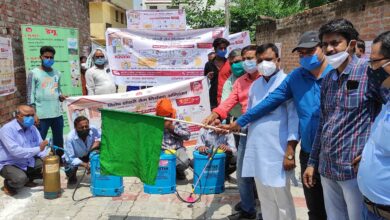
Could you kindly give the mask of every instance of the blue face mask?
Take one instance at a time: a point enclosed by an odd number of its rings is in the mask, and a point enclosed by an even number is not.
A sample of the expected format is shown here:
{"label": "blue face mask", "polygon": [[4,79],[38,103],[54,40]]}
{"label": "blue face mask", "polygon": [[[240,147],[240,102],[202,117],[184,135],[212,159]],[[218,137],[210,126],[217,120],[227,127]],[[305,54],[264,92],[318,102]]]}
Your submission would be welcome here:
{"label": "blue face mask", "polygon": [[23,126],[26,128],[31,127],[34,123],[34,117],[32,116],[24,116],[23,121]]}
{"label": "blue face mask", "polygon": [[95,59],[94,63],[97,65],[104,65],[106,63],[106,59],[104,58],[99,58]]}
{"label": "blue face mask", "polygon": [[255,59],[251,59],[253,60],[245,60],[243,64],[243,67],[245,71],[246,72],[250,74],[252,74],[256,72],[257,72],[257,63]]}
{"label": "blue face mask", "polygon": [[226,57],[227,51],[227,50],[222,51],[222,50],[217,49],[216,54],[218,57]]}
{"label": "blue face mask", "polygon": [[318,60],[318,56],[316,55],[312,55],[314,56],[307,56],[300,58],[300,63],[303,68],[309,71],[313,70],[317,68],[321,65],[322,62]]}
{"label": "blue face mask", "polygon": [[44,67],[51,68],[54,63],[54,59],[43,59],[42,62],[42,64]]}

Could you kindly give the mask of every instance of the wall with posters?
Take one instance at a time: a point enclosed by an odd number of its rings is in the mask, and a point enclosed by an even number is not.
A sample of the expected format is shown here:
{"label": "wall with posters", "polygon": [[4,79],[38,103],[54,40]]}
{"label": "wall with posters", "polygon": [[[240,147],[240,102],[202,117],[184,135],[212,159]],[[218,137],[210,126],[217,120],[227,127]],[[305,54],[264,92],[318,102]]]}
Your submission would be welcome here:
{"label": "wall with posters", "polygon": [[115,76],[117,84],[121,85],[144,86],[153,86],[171,83],[189,79],[199,76],[203,76],[204,65],[207,61],[207,54],[213,50],[212,43],[215,38],[222,37],[228,38],[227,32],[225,28],[216,28],[192,30],[180,31],[163,31],[119,29],[109,28],[106,32],[107,45],[106,49],[112,74]]}
{"label": "wall with posters", "polygon": [[[170,98],[177,113],[177,118],[183,120],[195,122],[199,123],[210,114],[210,104],[209,100],[207,79],[204,77],[198,77],[193,79],[175,83],[146,89],[117,94],[101,95],[82,97],[70,97],[65,101],[69,122],[73,121],[77,116],[83,115],[89,118],[91,124],[98,128],[101,126],[101,117],[99,109],[101,108],[116,109],[125,111],[136,112],[144,114],[155,114],[155,107],[158,99],[165,97]],[[194,146],[200,127],[195,125],[189,125],[188,128],[191,132],[191,141],[186,144]]]}
{"label": "wall with posters", "polygon": [[12,113],[18,104],[26,103],[26,74],[23,56],[22,37],[20,24],[24,24],[45,25],[76,28],[79,30],[79,46],[80,54],[84,54],[88,52],[90,47],[90,41],[88,0],[71,0],[63,1],[42,0],[38,1],[3,1],[0,5],[0,37],[12,38],[13,63],[15,79],[15,83],[17,88],[17,92],[4,96],[0,96],[0,126],[12,118]]}
{"label": "wall with posters", "polygon": [[249,31],[244,31],[242,32],[237,33],[233,34],[230,34],[228,39],[230,43],[229,47],[228,48],[228,53],[235,49],[239,48],[241,49],[251,44],[250,38]]}

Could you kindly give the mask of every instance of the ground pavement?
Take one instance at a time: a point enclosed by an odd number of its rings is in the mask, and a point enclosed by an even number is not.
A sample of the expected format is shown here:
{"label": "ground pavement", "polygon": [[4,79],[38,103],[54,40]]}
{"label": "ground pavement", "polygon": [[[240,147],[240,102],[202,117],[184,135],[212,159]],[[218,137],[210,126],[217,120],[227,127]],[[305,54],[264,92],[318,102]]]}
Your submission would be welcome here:
{"label": "ground pavement", "polygon": [[[61,170],[61,184],[63,191],[61,198],[50,200],[46,200],[43,196],[43,188],[41,180],[35,180],[39,185],[33,188],[23,188],[16,196],[12,197],[5,195],[3,191],[0,191],[0,219],[19,219],[23,220],[30,219],[75,219],[79,220],[106,219],[115,220],[120,219],[133,220],[183,219],[226,219],[228,215],[232,214],[234,205],[239,201],[239,196],[235,179],[235,174],[232,174],[232,180],[225,185],[226,189],[224,193],[215,195],[206,195],[202,196],[201,201],[196,203],[191,207],[179,200],[175,194],[163,195],[152,195],[143,193],[143,184],[136,178],[124,178],[125,191],[120,197],[95,197],[79,202],[73,202],[72,197],[73,189],[68,189],[66,185],[65,173]],[[301,183],[297,186],[292,186],[292,191],[298,220],[307,220],[307,210],[304,198]],[[192,173],[187,171],[187,181],[179,181],[177,187],[179,192],[186,198],[191,190],[192,177]],[[86,176],[82,183],[80,188],[76,191],[75,199],[81,199],[92,195],[89,190],[90,177]],[[79,179],[84,170],[80,169],[78,175]],[[299,176],[299,167],[296,168],[296,176]],[[2,186],[3,180],[0,176],[0,185]]]}

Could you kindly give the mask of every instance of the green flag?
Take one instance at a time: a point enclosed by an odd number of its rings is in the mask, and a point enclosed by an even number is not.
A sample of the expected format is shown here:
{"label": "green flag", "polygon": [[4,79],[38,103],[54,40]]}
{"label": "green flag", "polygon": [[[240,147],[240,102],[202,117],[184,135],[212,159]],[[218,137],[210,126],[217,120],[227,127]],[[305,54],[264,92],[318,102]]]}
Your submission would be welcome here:
{"label": "green flag", "polygon": [[101,173],[105,175],[128,176],[132,176],[140,178],[143,183],[154,185],[157,174],[163,136],[164,126],[164,118],[150,115],[145,115],[134,113],[103,109],[101,110],[102,126],[102,134],[100,160]]}

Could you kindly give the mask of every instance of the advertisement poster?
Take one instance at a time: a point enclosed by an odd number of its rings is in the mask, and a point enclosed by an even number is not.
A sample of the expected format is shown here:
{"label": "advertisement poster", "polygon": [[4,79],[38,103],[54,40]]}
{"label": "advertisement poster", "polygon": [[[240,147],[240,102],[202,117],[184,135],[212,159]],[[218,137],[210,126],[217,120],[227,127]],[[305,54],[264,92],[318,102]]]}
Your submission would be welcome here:
{"label": "advertisement poster", "polygon": [[[56,51],[53,68],[61,72],[61,89],[63,94],[69,96],[76,96],[82,94],[81,85],[79,55],[79,38],[78,29],[58,27],[33,25],[21,25],[24,57],[25,62],[26,74],[31,70],[41,65],[40,54],[40,48],[43,46],[52,46]],[[64,134],[68,131],[67,119],[64,117],[65,125]]]}
{"label": "advertisement poster", "polygon": [[[145,114],[155,114],[155,109],[157,101],[161,98],[166,97],[172,100],[173,106],[176,110],[178,119],[200,123],[206,117],[210,114],[210,109],[207,79],[204,77],[198,77],[193,79],[176,83],[123,93],[89,96],[70,97],[65,101],[69,122],[73,121],[77,116],[83,115],[89,118],[92,125],[100,129],[101,126],[101,115],[99,109],[103,108],[120,110]],[[185,145],[195,145],[197,137],[199,133],[200,127],[195,125],[187,125],[191,135],[191,139]]]}
{"label": "advertisement poster", "polygon": [[228,48],[228,52],[230,52],[235,49],[239,48],[241,49],[251,44],[249,31],[245,31],[241,32],[229,35],[228,41],[229,39],[230,44]]}
{"label": "advertisement poster", "polygon": [[216,28],[192,30],[180,31],[157,31],[120,29],[108,28],[106,32],[106,51],[108,55],[109,63],[111,71],[115,77],[117,85],[148,86],[154,86],[172,83],[190,79],[199,76],[203,76],[204,66],[207,61],[207,54],[213,50],[212,44],[214,40],[219,37],[227,38],[228,34],[225,28]]}
{"label": "advertisement poster", "polygon": [[15,82],[14,70],[13,59],[12,47],[11,42],[12,42],[11,38],[6,38],[0,37],[0,96],[3,96],[14,93],[16,91]]}
{"label": "advertisement poster", "polygon": [[173,9],[171,10],[130,10],[126,11],[127,23],[127,29],[148,30],[186,30],[186,15],[184,9]]}

